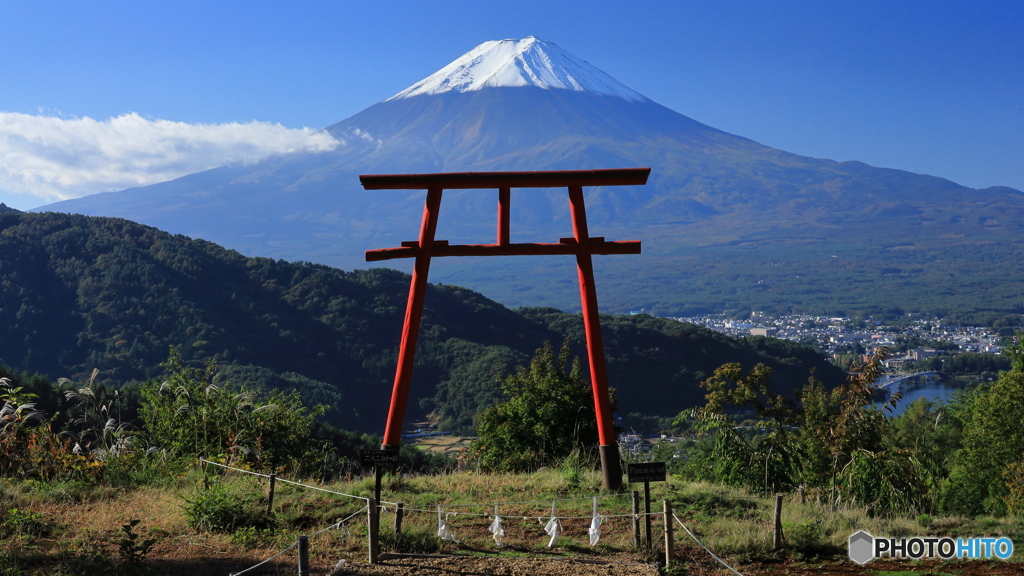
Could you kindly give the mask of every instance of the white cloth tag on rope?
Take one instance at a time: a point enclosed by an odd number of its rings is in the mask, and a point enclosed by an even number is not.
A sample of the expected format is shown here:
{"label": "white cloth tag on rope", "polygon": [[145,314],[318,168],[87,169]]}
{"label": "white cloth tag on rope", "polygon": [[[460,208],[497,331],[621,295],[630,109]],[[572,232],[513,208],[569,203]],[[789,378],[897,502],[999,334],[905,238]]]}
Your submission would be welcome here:
{"label": "white cloth tag on rope", "polygon": [[438,535],[442,540],[451,541],[458,543],[459,541],[454,536],[447,524],[446,518],[442,514],[442,510],[440,506],[438,508]]}
{"label": "white cloth tag on rope", "polygon": [[499,505],[494,503],[494,518],[491,523],[489,529],[496,543],[497,547],[504,547],[502,540],[505,535],[502,525],[502,520],[499,514]]}
{"label": "white cloth tag on rope", "polygon": [[556,544],[559,537],[562,531],[562,527],[558,518],[552,517],[545,526],[545,532],[551,536],[548,546],[548,548],[553,548]]}
{"label": "white cloth tag on rope", "polygon": [[602,533],[601,529],[601,525],[603,521],[603,516],[599,515],[597,511],[597,500],[596,496],[593,500],[593,515],[591,524],[588,531],[589,537],[589,542],[591,546],[595,546],[598,542]]}
{"label": "white cloth tag on rope", "polygon": [[550,518],[544,527],[545,531],[551,538],[548,545],[548,548],[553,548],[557,542],[558,538],[562,531],[562,528],[560,522],[556,516],[556,507],[557,501],[553,500],[551,504]]}
{"label": "white cloth tag on rope", "polygon": [[590,545],[593,546],[597,544],[600,538],[602,532],[601,527],[603,520],[603,516],[599,515],[595,515],[592,519],[588,532]]}
{"label": "white cloth tag on rope", "polygon": [[502,540],[505,534],[502,524],[502,520],[500,516],[495,516],[489,528],[495,542],[498,547],[504,547]]}

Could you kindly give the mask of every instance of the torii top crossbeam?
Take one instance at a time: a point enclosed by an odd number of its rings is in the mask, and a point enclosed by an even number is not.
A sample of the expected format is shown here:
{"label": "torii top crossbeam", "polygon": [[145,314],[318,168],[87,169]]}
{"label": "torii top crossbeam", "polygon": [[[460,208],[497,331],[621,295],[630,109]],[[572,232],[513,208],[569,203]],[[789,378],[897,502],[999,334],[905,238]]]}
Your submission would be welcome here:
{"label": "torii top crossbeam", "polygon": [[365,190],[402,189],[406,190],[438,188],[447,189],[495,189],[505,187],[520,188],[617,185],[645,185],[651,168],[616,169],[561,171],[483,172],[379,175],[360,175],[360,180]]}
{"label": "torii top crossbeam", "polygon": [[[610,406],[591,256],[595,254],[639,254],[641,249],[640,241],[605,241],[603,237],[589,237],[582,188],[588,186],[644,185],[649,177],[650,168],[627,169],[523,172],[478,172],[392,175],[360,175],[360,180],[365,190],[402,189],[406,190],[427,189],[427,197],[418,241],[402,242],[401,247],[366,251],[366,261],[378,261],[410,257],[415,259],[391,403],[382,447],[395,449],[399,447],[428,275],[430,258],[446,256],[576,255],[582,306],[605,486],[616,489],[621,483],[621,472]],[[560,238],[557,243],[511,243],[510,238],[511,188],[554,188],[567,187],[573,230],[573,238]],[[442,193],[446,189],[498,189],[497,239],[493,244],[452,245],[435,237]]]}

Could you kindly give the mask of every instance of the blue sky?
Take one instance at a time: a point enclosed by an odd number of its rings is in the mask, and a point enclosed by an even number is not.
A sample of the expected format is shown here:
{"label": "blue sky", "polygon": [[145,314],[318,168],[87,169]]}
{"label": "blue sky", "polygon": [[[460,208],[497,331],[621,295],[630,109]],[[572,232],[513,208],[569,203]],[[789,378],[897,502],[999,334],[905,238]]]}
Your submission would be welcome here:
{"label": "blue sky", "polygon": [[313,130],[344,119],[422,79],[483,41],[534,35],[556,43],[657,102],[714,127],[796,153],[933,174],[973,187],[1006,185],[1024,190],[1024,2],[1014,1],[734,1],[536,2],[376,1],[267,2],[261,1],[38,1],[0,3],[0,201],[26,210],[60,198],[154,182],[229,161],[251,159],[282,151],[322,146]]}

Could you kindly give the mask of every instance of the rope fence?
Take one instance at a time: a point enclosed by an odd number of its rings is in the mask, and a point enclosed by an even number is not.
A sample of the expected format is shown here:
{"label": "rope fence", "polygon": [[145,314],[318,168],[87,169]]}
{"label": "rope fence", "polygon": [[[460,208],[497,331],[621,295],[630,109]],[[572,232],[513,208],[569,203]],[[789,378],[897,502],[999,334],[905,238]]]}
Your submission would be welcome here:
{"label": "rope fence", "polygon": [[229,576],[239,576],[255,569],[271,561],[292,549],[298,546],[298,541],[289,546],[270,557],[257,564],[239,572],[229,573]]}
{"label": "rope fence", "polygon": [[318,531],[305,537],[300,537],[300,539],[268,558],[242,571],[229,573],[229,576],[239,576],[262,566],[282,555],[290,550],[299,546],[302,538],[313,538],[330,530],[338,528],[345,525],[350,520],[356,516],[367,510],[367,506],[341,520]]}
{"label": "rope fence", "polygon": [[369,498],[335,491],[319,487],[309,485],[298,482],[277,477],[273,474],[265,474],[233,467],[219,463],[210,461],[200,458],[199,461],[203,463],[209,464],[235,471],[274,480],[277,482],[281,482],[313,490],[365,501],[369,501]]}
{"label": "rope fence", "polygon": [[[492,518],[495,516],[501,516],[502,518],[527,520],[546,519],[542,516],[524,515],[515,514],[511,515],[464,512],[454,512],[448,511],[449,506],[443,505],[439,505],[431,508],[419,508],[403,507],[402,509],[407,512],[415,512],[436,513],[438,508],[443,509],[445,514],[455,517],[460,516],[466,516],[486,518]],[[662,516],[661,512],[652,512],[648,514],[641,512],[637,514],[630,513],[622,514],[600,514],[605,518],[630,518],[650,516]],[[580,516],[569,516],[557,515],[557,518],[564,520],[590,520],[594,515]],[[391,512],[387,507],[381,505],[381,509]],[[550,500],[545,503],[555,502],[559,500]]]}
{"label": "rope fence", "polygon": [[[445,505],[446,508],[464,507],[462,508],[477,507],[506,506],[514,505],[541,504],[547,505],[554,501],[560,502],[581,501],[589,501],[596,498],[600,499],[609,498],[622,498],[628,496],[625,494],[607,494],[605,495],[597,495],[584,497],[568,498],[561,498],[540,500],[507,502],[495,502]],[[381,501],[381,504],[397,504],[394,502]]]}
{"label": "rope fence", "polygon": [[694,541],[717,561],[737,576],[744,576],[737,571],[719,557],[702,543],[689,529],[679,518],[677,515],[673,514],[673,517],[683,529]]}
{"label": "rope fence", "polygon": [[[300,574],[308,574],[308,539],[341,527],[362,513],[367,513],[367,533],[370,564],[377,563],[379,555],[379,531],[380,513],[386,512],[395,514],[394,532],[399,534],[403,516],[408,513],[437,515],[437,538],[461,544],[452,532],[451,519],[462,517],[493,520],[487,530],[499,548],[506,547],[503,521],[538,521],[550,538],[547,547],[551,549],[565,532],[562,522],[590,521],[587,532],[591,546],[597,545],[602,533],[602,525],[610,521],[626,519],[631,520],[633,525],[634,544],[640,547],[640,519],[662,516],[665,520],[665,561],[667,566],[673,556],[672,524],[673,520],[704,550],[716,561],[737,576],[743,576],[703,544],[671,509],[671,503],[666,500],[664,512],[640,512],[637,506],[638,492],[552,499],[461,504],[444,504],[406,507],[402,502],[378,501],[372,498],[345,493],[253,471],[242,469],[200,458],[199,462],[270,480],[269,512],[272,506],[275,481],[337,496],[363,501],[364,505],[358,510],[342,519],[307,536],[299,536],[297,541],[261,562],[240,572],[233,572],[229,576],[240,576],[270,562],[298,546]],[[624,513],[599,513],[599,504],[602,500],[629,498],[633,499],[633,511]],[[740,500],[766,500],[772,497],[712,495],[716,498]],[[540,514],[522,514],[521,509],[540,505],[551,507]],[[587,515],[579,515],[579,503],[584,501],[592,502],[592,512]],[[776,496],[776,518],[777,532],[781,529],[779,519],[782,496]],[[567,515],[558,514],[559,503],[576,503],[563,510]],[[463,527],[475,530],[487,525],[471,522]],[[651,545],[651,525],[647,522],[647,546]],[[620,507],[612,504],[604,506],[607,511]],[[474,508],[488,508],[487,512],[470,511]]]}
{"label": "rope fence", "polygon": [[289,480],[278,478],[277,481],[313,490],[332,494],[365,501],[369,501],[369,498],[344,493],[330,490],[323,488],[312,486]]}
{"label": "rope fence", "polygon": [[[308,557],[304,558],[302,550],[309,538],[313,538],[330,530],[339,528],[358,515],[368,510],[368,507],[364,507],[339,521],[323,528],[308,536],[300,536],[297,541],[257,564],[238,572],[229,573],[229,576],[239,576],[256,569],[272,561],[296,547],[300,547],[300,574],[304,574],[301,569],[304,564],[308,575]],[[676,514],[669,512],[672,518],[693,540],[699,546],[707,552],[710,556],[724,567],[737,576],[744,576],[713,552],[702,542],[696,536]],[[666,565],[672,556],[671,543],[671,536],[668,537],[666,552]],[[420,511],[433,513],[433,510],[419,509],[410,509],[410,511]],[[457,542],[454,537],[444,538]],[[553,541],[557,538],[558,534],[553,534]],[[670,511],[670,507],[666,506],[666,512]],[[533,519],[524,516],[524,520]],[[304,553],[308,556],[308,547]],[[440,506],[437,511],[440,517]],[[652,515],[663,515],[662,513]],[[670,534],[670,530],[665,531]]]}
{"label": "rope fence", "polygon": [[308,536],[311,538],[319,535],[329,530],[336,529],[346,524],[348,520],[368,510],[368,508],[364,506],[364,507],[354,513],[332,525],[326,527]]}

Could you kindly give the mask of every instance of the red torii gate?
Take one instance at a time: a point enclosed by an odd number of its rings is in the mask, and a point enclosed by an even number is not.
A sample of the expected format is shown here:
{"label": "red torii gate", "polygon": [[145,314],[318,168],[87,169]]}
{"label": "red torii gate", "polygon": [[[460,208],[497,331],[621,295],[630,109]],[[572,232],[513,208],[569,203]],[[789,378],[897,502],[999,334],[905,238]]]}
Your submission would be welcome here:
{"label": "red torii gate", "polygon": [[[597,254],[640,254],[640,241],[607,241],[602,237],[589,237],[583,193],[583,186],[644,185],[649,177],[650,168],[524,172],[483,172],[383,175],[359,175],[364,190],[402,189],[407,190],[426,189],[427,195],[418,241],[402,242],[400,247],[366,251],[366,261],[371,262],[402,258],[415,258],[391,402],[382,446],[383,450],[399,448],[410,384],[415,351],[426,291],[429,266],[432,257],[453,256],[566,255],[576,255],[583,315],[600,446],[604,488],[615,489],[621,485],[621,467],[611,411],[591,255]],[[560,238],[558,243],[510,243],[510,204],[512,188],[550,188],[567,187],[573,230],[573,238]],[[498,189],[497,239],[495,244],[450,245],[446,240],[434,240],[442,195],[444,189]]]}

